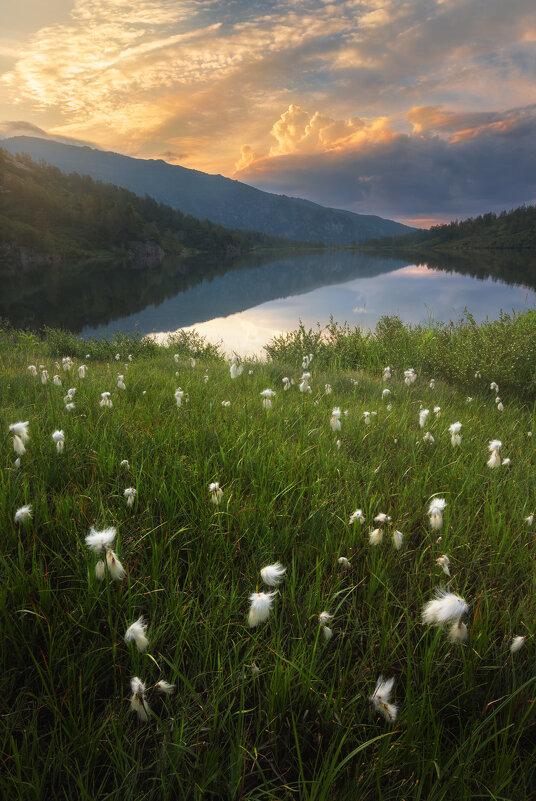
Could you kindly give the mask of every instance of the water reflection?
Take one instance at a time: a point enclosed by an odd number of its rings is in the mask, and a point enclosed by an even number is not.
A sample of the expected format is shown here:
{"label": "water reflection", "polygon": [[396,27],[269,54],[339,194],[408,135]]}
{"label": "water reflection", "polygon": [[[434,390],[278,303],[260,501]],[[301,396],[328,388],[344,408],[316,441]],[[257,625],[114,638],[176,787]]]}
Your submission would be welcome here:
{"label": "water reflection", "polygon": [[225,350],[246,353],[258,352],[274,334],[295,328],[299,318],[307,325],[327,322],[329,316],[371,329],[383,314],[397,314],[407,322],[456,319],[466,307],[479,319],[496,317],[500,310],[520,310],[536,305],[536,262],[528,258],[485,254],[484,258],[434,260],[433,268],[409,263],[406,258],[378,258],[345,251],[292,255],[264,256],[230,262],[195,259],[166,263],[157,270],[133,271],[112,264],[84,265],[56,268],[35,276],[0,280],[0,316],[7,317],[13,325],[38,328],[44,325],[65,327],[88,336],[135,331],[159,334],[193,326],[212,341],[223,341]]}

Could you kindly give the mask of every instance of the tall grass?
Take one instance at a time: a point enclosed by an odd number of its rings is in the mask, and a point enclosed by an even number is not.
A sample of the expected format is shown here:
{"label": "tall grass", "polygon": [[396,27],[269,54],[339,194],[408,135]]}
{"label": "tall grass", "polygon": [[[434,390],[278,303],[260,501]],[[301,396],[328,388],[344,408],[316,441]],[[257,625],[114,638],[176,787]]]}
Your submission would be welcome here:
{"label": "tall grass", "polygon": [[[500,413],[487,381],[492,372],[474,385],[473,400],[438,379],[433,390],[422,375],[408,388],[399,369],[389,383],[391,397],[382,400],[381,371],[337,368],[317,354],[311,365],[311,394],[281,388],[284,375],[299,381],[303,351],[293,350],[291,361],[250,365],[236,381],[211,353],[192,368],[186,349],[175,363],[172,348],[117,362],[113,346],[104,358],[89,358],[86,379],[56,369],[53,360],[73,352],[67,340],[38,340],[12,331],[1,340],[3,446],[0,493],[3,527],[1,555],[2,697],[2,788],[9,799],[74,798],[199,799],[457,799],[525,799],[536,793],[534,692],[535,626],[534,533],[523,519],[535,510],[535,407],[512,392]],[[421,624],[421,608],[448,579],[434,560],[444,553],[452,560],[450,586],[470,603],[468,643],[452,644],[445,631]],[[123,582],[98,581],[84,539],[91,527],[118,526],[117,553],[129,574]],[[288,569],[269,621],[253,629],[247,627],[248,595],[262,588],[259,569],[278,560]],[[143,725],[129,708],[130,677],[139,676],[149,687],[162,678],[178,687],[173,696],[147,695],[154,715]],[[376,715],[368,701],[379,674],[396,677],[394,697],[400,712],[392,725]],[[149,648],[144,654],[122,641],[127,626],[143,614],[148,623]],[[29,419],[31,439],[16,470],[8,424]],[[425,511],[434,494],[447,499],[443,529],[432,533]],[[491,470],[486,465],[488,440],[499,438],[512,465]],[[369,546],[368,531],[379,511],[393,517],[380,547]],[[30,362],[62,375],[63,389],[28,374]],[[427,419],[436,443],[425,443],[418,422],[420,405],[442,412]],[[332,614],[333,639],[325,643],[317,618],[324,609]],[[16,509],[31,502],[34,518],[21,526],[13,522]],[[218,480],[224,492],[220,507],[209,502],[208,483]],[[462,421],[462,446],[450,446],[449,423]],[[57,454],[50,434],[59,427],[66,433],[65,453]],[[278,391],[271,410],[262,409],[260,392],[268,386]],[[341,432],[334,433],[328,424],[333,406],[343,409]],[[76,387],[74,412],[65,411],[63,397],[68,387]],[[526,635],[525,648],[513,655],[508,647],[513,635]],[[138,490],[133,508],[128,510],[122,492],[130,485]],[[405,533],[400,552],[390,544],[393,526]],[[357,506],[367,515],[364,526],[347,522]],[[113,409],[98,406],[102,391],[112,391]],[[189,397],[178,409],[173,396],[179,384]],[[480,351],[466,352],[473,374],[479,366]],[[126,391],[115,389],[117,372],[125,374]],[[340,570],[338,557],[348,557],[352,569]],[[365,426],[363,411],[377,412]]]}

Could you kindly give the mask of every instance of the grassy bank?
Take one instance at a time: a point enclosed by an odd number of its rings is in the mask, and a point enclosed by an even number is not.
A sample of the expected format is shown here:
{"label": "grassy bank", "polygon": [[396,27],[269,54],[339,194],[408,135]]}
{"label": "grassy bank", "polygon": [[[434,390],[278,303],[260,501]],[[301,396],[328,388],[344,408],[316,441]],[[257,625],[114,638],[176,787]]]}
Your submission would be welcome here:
{"label": "grassy bank", "polygon": [[[46,342],[11,331],[0,335],[3,443],[0,495],[3,522],[1,623],[5,641],[2,659],[2,790],[12,799],[68,798],[205,799],[424,799],[529,799],[536,791],[534,692],[535,616],[534,550],[536,495],[534,484],[536,421],[530,383],[519,390],[499,357],[478,380],[473,376],[483,365],[481,338],[475,348],[454,339],[471,391],[456,389],[425,368],[428,351],[416,334],[387,333],[378,343],[335,331],[331,345],[300,328],[292,337],[271,344],[269,363],[248,365],[234,381],[219,354],[195,338],[164,348],[131,339],[81,345],[65,334],[50,332]],[[441,586],[465,598],[467,641],[451,641],[451,628],[423,624],[422,608]],[[113,547],[127,574],[120,580],[95,578],[97,558],[84,543],[91,528],[117,527]],[[259,569],[278,560],[287,570],[267,621],[248,627],[249,595],[273,589],[263,584]],[[399,708],[391,722],[370,701],[379,675],[396,680],[390,701]],[[9,424],[29,420],[29,438],[17,468]],[[141,617],[147,625],[148,648],[124,642],[125,629]],[[131,708],[131,679],[139,676],[148,690],[133,703],[152,710],[146,723]],[[446,500],[442,528],[433,530],[426,510],[435,496]],[[503,441],[500,457],[511,464],[488,468],[490,439]],[[310,392],[299,392],[303,356],[311,351]],[[461,421],[461,445],[452,445],[449,425]],[[151,688],[162,679],[176,686],[171,696]],[[212,504],[209,483],[220,482],[221,503]],[[276,390],[271,409],[263,408],[262,390]],[[15,523],[15,512],[31,504],[31,518]],[[340,431],[330,425],[334,406],[341,408]],[[65,433],[61,453],[50,435],[57,429]],[[504,408],[500,411],[489,381],[496,380]],[[419,375],[407,386],[403,372],[413,366]],[[317,617],[328,610],[330,639]],[[515,636],[525,637],[521,651],[509,650]],[[126,488],[137,489],[131,508],[123,495]],[[448,555],[450,578],[435,560]],[[112,408],[100,405],[102,392],[111,392]],[[370,544],[370,532],[379,527],[382,543]],[[392,364],[392,379],[382,381],[382,367]],[[400,549],[393,547],[394,531],[404,534]],[[63,371],[60,360],[69,354],[74,365]],[[423,427],[418,424],[421,407],[430,410]],[[359,507],[365,522],[348,522]],[[380,512],[392,518],[383,524],[373,521]],[[41,364],[48,370],[49,381],[41,383]],[[80,364],[88,364],[85,378],[77,376]],[[526,376],[532,355],[524,351]],[[176,388],[186,393],[177,407]],[[496,337],[497,354],[507,346]],[[294,381],[285,392],[282,378]],[[116,387],[119,372],[126,389]]]}

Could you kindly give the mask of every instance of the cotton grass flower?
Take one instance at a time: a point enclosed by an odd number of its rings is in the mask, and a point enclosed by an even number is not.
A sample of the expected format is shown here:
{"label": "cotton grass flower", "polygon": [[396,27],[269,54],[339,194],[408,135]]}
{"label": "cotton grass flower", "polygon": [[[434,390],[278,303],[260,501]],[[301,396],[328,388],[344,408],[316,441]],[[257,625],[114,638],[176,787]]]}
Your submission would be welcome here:
{"label": "cotton grass flower", "polygon": [[347,570],[351,569],[352,566],[350,562],[346,557],[342,556],[338,558],[338,563],[342,569]]}
{"label": "cotton grass flower", "polygon": [[157,692],[169,695],[175,692],[176,686],[173,684],[171,684],[164,680],[161,680],[155,684],[154,688]]}
{"label": "cotton grass flower", "polygon": [[379,528],[369,531],[369,544],[376,546],[381,544],[383,540],[383,531]]}
{"label": "cotton grass flower", "polygon": [[65,441],[65,436],[63,430],[55,430],[52,434],[52,440],[55,442],[56,446],[57,453],[62,453],[64,449]]}
{"label": "cotton grass flower", "polygon": [[498,402],[496,407],[499,412],[503,412],[504,410],[504,406],[502,402]]}
{"label": "cotton grass flower", "polygon": [[388,398],[392,391],[386,388],[382,390],[382,398]]}
{"label": "cotton grass flower", "polygon": [[113,407],[113,403],[111,399],[111,393],[109,392],[105,392],[101,393],[101,399],[99,403],[99,406],[103,408],[111,408]]}
{"label": "cotton grass flower", "polygon": [[180,387],[176,389],[174,396],[176,400],[177,407],[180,408],[182,404],[182,400],[185,393]]}
{"label": "cotton grass flower", "polygon": [[384,513],[380,513],[374,517],[374,521],[376,522],[385,523],[389,522],[393,519],[391,517]]}
{"label": "cotton grass flower", "polygon": [[361,509],[358,509],[352,513],[349,519],[349,523],[350,525],[354,523],[355,522],[363,523],[365,520],[365,516]]}
{"label": "cotton grass flower", "polygon": [[35,365],[32,364],[27,366],[27,368],[31,375],[33,376],[37,376],[37,369]]}
{"label": "cotton grass flower", "polygon": [[499,391],[498,383],[497,385],[497,383],[493,381],[490,385],[490,390],[495,391],[497,395]]}
{"label": "cotton grass flower", "polygon": [[236,360],[230,365],[230,375],[231,379],[235,379],[241,375],[243,371],[243,364]]}
{"label": "cotton grass flower", "polygon": [[134,487],[129,487],[124,490],[123,494],[126,499],[126,504],[128,508],[131,508],[133,505],[136,497],[137,491]]}
{"label": "cotton grass flower", "polygon": [[250,608],[248,616],[248,626],[252,629],[269,618],[270,613],[277,590],[275,590],[269,593],[261,592],[254,593],[249,596],[250,604]]}
{"label": "cotton grass flower", "polygon": [[341,411],[339,407],[335,407],[332,411],[331,415],[330,424],[332,431],[341,431],[341,424],[340,420],[341,416]]}
{"label": "cotton grass flower", "polygon": [[435,379],[431,379],[431,381],[429,383],[429,388],[433,390],[434,388],[435,390]]}
{"label": "cotton grass flower", "polygon": [[146,688],[144,683],[137,677],[133,677],[130,683],[131,685],[132,695],[130,699],[130,703],[132,711],[136,712],[141,722],[147,722],[151,713],[150,708],[146,700],[144,695]]}
{"label": "cotton grass flower", "polygon": [[430,412],[429,409],[421,409],[419,413],[419,424],[420,428],[424,428],[426,423],[427,418]]}
{"label": "cotton grass flower", "polygon": [[532,525],[534,521],[534,514],[531,514],[526,517],[525,517],[524,521],[529,527],[532,526]]}
{"label": "cotton grass flower", "polygon": [[98,581],[102,581],[105,576],[105,564],[103,560],[99,559],[95,566],[95,576]]}
{"label": "cotton grass flower", "polygon": [[392,535],[393,544],[396,550],[400,550],[401,546],[402,548],[403,540],[404,536],[402,532],[398,530],[395,530]]}
{"label": "cotton grass flower", "polygon": [[449,426],[449,431],[451,435],[451,445],[454,447],[461,445],[462,439],[460,433],[462,426],[462,422],[455,422]]}
{"label": "cotton grass flower", "polygon": [[525,643],[526,636],[517,636],[512,639],[510,646],[510,650],[512,654],[517,653],[522,648]]}
{"label": "cotton grass flower", "polygon": [[139,652],[143,652],[148,649],[149,641],[146,635],[147,625],[144,621],[143,617],[141,617],[128,627],[124,636],[124,641],[127,643],[134,641]]}
{"label": "cotton grass flower", "polygon": [[126,576],[126,572],[123,566],[117,556],[113,550],[109,549],[106,553],[106,561],[109,573],[112,579],[117,581],[122,580]]}
{"label": "cotton grass flower", "polygon": [[424,624],[441,626],[449,623],[458,622],[463,615],[468,612],[468,606],[464,599],[452,592],[448,592],[444,588],[440,588],[435,591],[435,598],[429,601],[423,606],[422,613],[422,620]]}
{"label": "cotton grass flower", "polygon": [[117,385],[118,389],[125,390],[126,390],[126,386],[124,382],[124,376],[122,375],[118,375]]}
{"label": "cotton grass flower", "polygon": [[41,382],[44,386],[47,383],[48,379],[48,371],[45,369],[44,368],[41,372]]}
{"label": "cotton grass flower", "polygon": [[65,404],[65,409],[70,412],[74,410],[75,409],[75,405],[73,402],[69,402]]}
{"label": "cotton grass flower", "polygon": [[78,367],[77,373],[78,371],[78,377],[81,379],[86,379],[87,367],[84,363]]}
{"label": "cotton grass flower", "polygon": [[450,561],[448,555],[442,555],[436,559],[436,563],[440,566],[445,574],[450,577],[450,571],[449,567]]}
{"label": "cotton grass flower", "polygon": [[15,523],[22,524],[27,521],[32,519],[32,508],[31,504],[23,506],[16,510],[14,517]]}
{"label": "cotton grass flower", "polygon": [[364,424],[366,425],[370,425],[370,420],[371,414],[369,411],[365,411],[363,412]]}
{"label": "cotton grass flower", "polygon": [[505,467],[509,466],[511,463],[511,462],[510,458],[507,457],[502,460],[502,466]]}
{"label": "cotton grass flower", "polygon": [[99,531],[92,527],[91,526],[90,532],[85,539],[86,546],[94,553],[100,553],[111,547],[117,533],[117,529],[114,527],[109,527]]}
{"label": "cotton grass flower", "polygon": [[436,441],[432,434],[428,431],[427,431],[425,435],[423,437],[423,441],[432,444]]}
{"label": "cotton grass flower", "polygon": [[384,381],[390,380],[392,376],[391,375],[391,370],[390,366],[386,366],[388,367],[383,368],[382,379]]}
{"label": "cotton grass flower", "polygon": [[333,632],[331,628],[326,624],[332,619],[333,615],[326,611],[322,611],[318,617],[318,621],[320,626],[322,630],[322,634],[325,641],[329,641],[333,636]]}
{"label": "cotton grass flower", "polygon": [[129,471],[130,469],[130,465],[128,461],[128,460],[125,459],[120,462],[120,469],[122,469],[126,471]]}
{"label": "cotton grass flower", "polygon": [[439,498],[435,498],[430,502],[427,514],[428,514],[431,527],[435,530],[439,530],[442,526],[443,520],[442,513],[446,507],[446,500]]}
{"label": "cotton grass flower", "polygon": [[288,377],[283,377],[282,379],[284,392],[285,391],[289,389],[291,385],[290,381]]}
{"label": "cotton grass flower", "polygon": [[502,446],[502,442],[498,440],[493,440],[489,442],[488,450],[490,451],[491,455],[487,462],[487,466],[492,469],[501,466],[501,459],[499,453]]}
{"label": "cotton grass flower", "polygon": [[282,566],[278,561],[276,563],[266,566],[260,570],[262,580],[267,586],[276,587],[280,585],[284,579],[286,571],[286,568]]}
{"label": "cotton grass flower", "polygon": [[468,629],[465,623],[459,620],[453,624],[449,630],[449,640],[454,643],[462,643],[468,640]]}
{"label": "cotton grass flower", "polygon": [[228,400],[223,400],[221,404],[223,408],[227,408],[231,406],[231,402]]}
{"label": "cotton grass flower", "polygon": [[62,382],[60,376],[58,375],[54,375],[53,378],[53,382],[54,386],[62,387]]}
{"label": "cotton grass flower", "polygon": [[368,698],[377,713],[382,715],[387,722],[395,722],[397,715],[397,706],[389,702],[394,686],[395,680],[394,676],[386,681],[380,674],[373,694]]}
{"label": "cotton grass flower", "polygon": [[405,380],[405,384],[408,386],[412,385],[416,380],[417,376],[416,372],[413,368],[407,369],[409,370],[404,371]]}
{"label": "cotton grass flower", "polygon": [[220,487],[219,482],[210,483],[208,488],[210,496],[210,502],[215,505],[218,506],[221,502],[223,495],[223,491]]}
{"label": "cotton grass flower", "polygon": [[272,406],[272,398],[276,396],[276,392],[270,389],[264,389],[260,394],[263,399],[263,403],[262,404],[264,409],[270,409]]}

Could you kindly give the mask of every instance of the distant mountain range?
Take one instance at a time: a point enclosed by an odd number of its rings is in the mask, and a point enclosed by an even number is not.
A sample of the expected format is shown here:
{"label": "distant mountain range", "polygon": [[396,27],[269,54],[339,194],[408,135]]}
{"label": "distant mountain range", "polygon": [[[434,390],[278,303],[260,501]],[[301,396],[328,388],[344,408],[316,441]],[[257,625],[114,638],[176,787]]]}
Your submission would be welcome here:
{"label": "distant mountain range", "polygon": [[12,153],[28,153],[34,161],[44,160],[67,173],[74,172],[128,189],[141,196],[148,195],[184,213],[234,229],[245,229],[297,240],[347,246],[363,243],[366,239],[401,235],[416,230],[402,224],[373,215],[362,215],[343,210],[326,208],[306,200],[264,192],[241,182],[166,163],[161,160],[146,160],[133,158],[84,146],[73,146],[30,136],[17,136],[2,140],[0,145]]}

